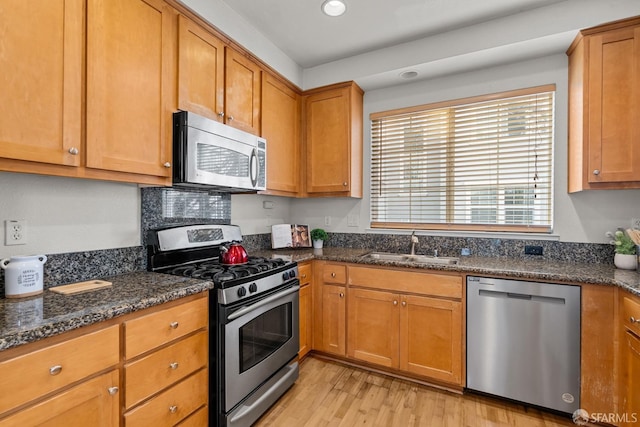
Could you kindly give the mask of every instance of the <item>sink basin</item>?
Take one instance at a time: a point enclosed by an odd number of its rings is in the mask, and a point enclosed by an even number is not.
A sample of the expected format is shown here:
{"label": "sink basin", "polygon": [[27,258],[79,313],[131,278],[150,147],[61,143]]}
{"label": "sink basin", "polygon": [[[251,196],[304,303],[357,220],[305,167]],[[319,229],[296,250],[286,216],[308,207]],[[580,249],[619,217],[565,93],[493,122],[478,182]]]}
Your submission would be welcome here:
{"label": "sink basin", "polygon": [[443,264],[450,265],[458,263],[459,259],[454,257],[437,257],[425,255],[398,254],[381,252],[372,252],[361,256],[376,260],[398,262],[409,262],[425,264]]}

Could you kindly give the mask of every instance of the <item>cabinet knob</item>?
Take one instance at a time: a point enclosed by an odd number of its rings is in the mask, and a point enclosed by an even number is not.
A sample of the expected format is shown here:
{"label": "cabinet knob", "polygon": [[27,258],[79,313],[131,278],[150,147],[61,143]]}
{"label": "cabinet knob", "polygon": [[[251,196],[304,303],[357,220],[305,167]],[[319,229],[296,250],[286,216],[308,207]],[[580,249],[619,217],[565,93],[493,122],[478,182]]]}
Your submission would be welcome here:
{"label": "cabinet knob", "polygon": [[630,319],[629,318],[631,324],[638,323],[640,324],[640,318],[636,319],[635,317],[631,316]]}
{"label": "cabinet knob", "polygon": [[60,365],[56,365],[51,367],[50,367],[49,371],[50,375],[54,376],[60,374],[62,370],[62,366]]}
{"label": "cabinet knob", "polygon": [[398,302],[397,300],[394,300],[393,303],[394,306],[397,306]]}
{"label": "cabinet knob", "polygon": [[173,362],[169,364],[169,366],[172,370],[176,370],[177,369],[179,365],[178,362]]}
{"label": "cabinet knob", "polygon": [[342,293],[339,293],[339,297],[342,298],[344,298],[344,293],[340,292]]}
{"label": "cabinet knob", "polygon": [[180,324],[176,321],[172,322],[169,325],[171,329],[177,329],[179,325]]}
{"label": "cabinet knob", "polygon": [[403,307],[405,307],[407,303],[405,302],[407,301],[402,301],[402,303],[401,303]]}
{"label": "cabinet knob", "polygon": [[108,388],[108,393],[113,396],[114,395],[118,393],[119,389],[117,386],[113,386]]}
{"label": "cabinet knob", "polygon": [[343,186],[345,186],[345,187],[349,184],[346,182],[347,181],[343,182]]}
{"label": "cabinet knob", "polygon": [[336,273],[334,272],[332,272],[331,275],[332,278],[335,278],[336,277]]}
{"label": "cabinet knob", "polygon": [[228,116],[227,119],[228,122],[230,122],[234,120],[233,116]]}
{"label": "cabinet knob", "polygon": [[218,112],[217,115],[220,117],[224,117],[224,112],[220,111],[222,112]]}
{"label": "cabinet knob", "polygon": [[73,155],[77,155],[79,152],[79,151],[76,147],[73,147],[69,148],[68,152]]}
{"label": "cabinet knob", "polygon": [[593,174],[597,176],[598,175],[600,174],[600,170],[596,169],[593,171]]}
{"label": "cabinet knob", "polygon": [[171,167],[171,163],[170,162],[166,162],[162,165],[166,168],[170,168]]}
{"label": "cabinet knob", "polygon": [[307,275],[306,274],[302,274],[301,278],[302,276],[302,279],[306,279]]}
{"label": "cabinet knob", "polygon": [[177,405],[173,405],[169,407],[169,410],[171,414],[176,413],[178,408]]}

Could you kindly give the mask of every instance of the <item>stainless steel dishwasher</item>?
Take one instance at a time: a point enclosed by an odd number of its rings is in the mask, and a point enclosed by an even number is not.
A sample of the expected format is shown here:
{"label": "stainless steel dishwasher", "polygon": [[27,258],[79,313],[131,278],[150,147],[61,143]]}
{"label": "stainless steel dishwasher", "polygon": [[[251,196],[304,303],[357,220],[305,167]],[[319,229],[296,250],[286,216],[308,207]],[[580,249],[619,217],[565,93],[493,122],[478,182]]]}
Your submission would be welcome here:
{"label": "stainless steel dishwasher", "polygon": [[571,414],[580,407],[580,309],[581,295],[579,286],[551,284],[468,276],[467,281],[467,388],[473,390]]}

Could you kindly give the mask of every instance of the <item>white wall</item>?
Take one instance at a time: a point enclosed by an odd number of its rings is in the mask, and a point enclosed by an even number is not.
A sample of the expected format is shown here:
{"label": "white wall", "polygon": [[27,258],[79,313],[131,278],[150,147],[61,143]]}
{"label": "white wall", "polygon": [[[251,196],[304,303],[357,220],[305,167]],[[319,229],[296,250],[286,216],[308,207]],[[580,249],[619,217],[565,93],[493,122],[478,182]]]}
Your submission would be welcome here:
{"label": "white wall", "polygon": [[[137,185],[35,175],[0,172],[0,258],[18,255],[61,253],[135,246],[140,244],[140,192]],[[5,246],[4,220],[27,220],[27,245]]]}
{"label": "white wall", "polygon": [[[561,54],[424,81],[366,92],[364,103],[364,166],[365,196],[362,200],[342,199],[298,200],[293,203],[291,211],[292,221],[306,221],[313,226],[322,226],[329,231],[340,232],[366,232],[369,225],[369,198],[366,194],[369,184],[370,133],[369,118],[370,113],[446,100],[554,83],[556,84],[556,96],[554,166],[555,170],[554,185],[554,237],[566,242],[608,242],[603,233],[620,226],[629,227],[632,217],[640,217],[640,190],[594,191],[570,195],[567,192],[567,57]],[[359,216],[359,227],[349,227],[346,219],[347,214]],[[331,226],[324,226],[324,216],[331,216]]]}

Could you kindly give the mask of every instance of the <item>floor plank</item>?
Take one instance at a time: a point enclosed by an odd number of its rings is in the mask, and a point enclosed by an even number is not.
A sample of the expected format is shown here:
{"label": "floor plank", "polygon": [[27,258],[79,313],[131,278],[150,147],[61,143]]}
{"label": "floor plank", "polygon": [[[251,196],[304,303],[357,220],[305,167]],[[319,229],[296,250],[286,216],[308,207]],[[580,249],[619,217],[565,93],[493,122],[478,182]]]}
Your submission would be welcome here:
{"label": "floor plank", "polygon": [[460,395],[310,356],[301,363],[299,380],[254,426],[259,427],[275,426],[280,427],[321,426],[340,427],[363,426],[403,426],[472,427],[566,427],[575,425],[570,419],[509,402],[473,394]]}

